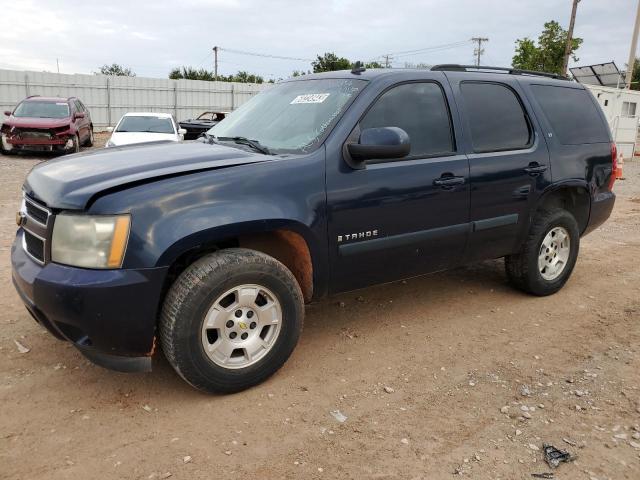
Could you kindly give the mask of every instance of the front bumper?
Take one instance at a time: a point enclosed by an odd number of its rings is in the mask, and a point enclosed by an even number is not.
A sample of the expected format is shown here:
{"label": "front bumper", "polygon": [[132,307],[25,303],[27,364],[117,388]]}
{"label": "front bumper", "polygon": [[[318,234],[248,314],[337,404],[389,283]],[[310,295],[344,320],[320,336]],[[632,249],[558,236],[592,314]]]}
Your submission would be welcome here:
{"label": "front bumper", "polygon": [[3,134],[4,138],[4,144],[12,150],[15,151],[64,151],[72,148],[72,135],[57,135],[50,138],[24,138]]}
{"label": "front bumper", "polygon": [[70,267],[53,263],[41,266],[29,257],[22,248],[22,232],[18,231],[11,253],[13,283],[27,309],[36,321],[46,328],[57,338],[72,342],[85,356],[98,365],[118,371],[151,371],[151,358],[155,344],[155,327],[162,289],[168,268],[98,270]]}

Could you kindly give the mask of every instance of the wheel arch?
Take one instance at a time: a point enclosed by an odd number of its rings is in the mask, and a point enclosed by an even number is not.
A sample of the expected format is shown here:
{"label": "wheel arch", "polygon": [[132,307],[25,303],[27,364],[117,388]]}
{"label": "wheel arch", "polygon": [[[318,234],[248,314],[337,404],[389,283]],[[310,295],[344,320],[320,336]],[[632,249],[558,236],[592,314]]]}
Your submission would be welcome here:
{"label": "wheel arch", "polygon": [[551,207],[563,208],[573,215],[576,220],[581,235],[586,231],[589,221],[591,206],[591,197],[587,183],[579,181],[568,181],[552,185],[547,189],[543,193],[539,198],[534,209],[532,211],[532,218],[540,209],[547,209]]}
{"label": "wheel arch", "polygon": [[301,288],[305,302],[310,302],[316,292],[315,287],[318,283],[318,258],[316,241],[307,227],[297,222],[281,220],[261,221],[230,225],[194,233],[177,241],[163,252],[157,263],[169,267],[161,299],[175,279],[192,263],[203,256],[221,249],[239,247],[252,249],[274,257],[286,266],[293,274]]}

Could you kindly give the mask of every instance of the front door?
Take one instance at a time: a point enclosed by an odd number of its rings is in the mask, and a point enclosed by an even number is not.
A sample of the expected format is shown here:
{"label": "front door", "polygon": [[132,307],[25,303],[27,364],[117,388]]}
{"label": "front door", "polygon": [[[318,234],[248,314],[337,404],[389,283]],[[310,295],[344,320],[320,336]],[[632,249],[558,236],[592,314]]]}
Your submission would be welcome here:
{"label": "front door", "polygon": [[467,158],[457,147],[455,135],[456,115],[452,115],[451,91],[442,73],[433,72],[434,79],[393,85],[386,89],[360,119],[358,128],[400,127],[409,134],[411,145],[410,155],[402,159],[368,162],[363,169],[352,169],[341,155],[327,154],[327,189],[328,225],[332,292],[344,291],[448,268],[462,259],[469,230],[469,170]]}

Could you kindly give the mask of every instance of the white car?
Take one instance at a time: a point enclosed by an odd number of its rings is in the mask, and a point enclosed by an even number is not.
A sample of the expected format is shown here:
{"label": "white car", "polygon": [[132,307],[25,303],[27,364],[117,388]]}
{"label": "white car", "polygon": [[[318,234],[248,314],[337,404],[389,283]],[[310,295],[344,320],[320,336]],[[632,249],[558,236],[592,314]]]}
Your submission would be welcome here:
{"label": "white car", "polygon": [[164,113],[144,112],[130,112],[121,117],[115,127],[109,127],[107,130],[113,133],[110,138],[106,143],[105,147],[111,147],[160,141],[170,141],[177,142],[183,140],[186,130],[178,127],[172,115]]}

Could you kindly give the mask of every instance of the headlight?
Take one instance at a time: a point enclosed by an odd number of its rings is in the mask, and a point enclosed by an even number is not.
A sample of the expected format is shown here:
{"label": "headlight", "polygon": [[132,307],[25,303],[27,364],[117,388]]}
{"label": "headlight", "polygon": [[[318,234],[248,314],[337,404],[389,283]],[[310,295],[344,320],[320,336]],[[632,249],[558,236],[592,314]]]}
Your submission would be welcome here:
{"label": "headlight", "polygon": [[55,217],[51,248],[52,261],[63,264],[80,267],[103,269],[120,268],[123,260],[129,235],[130,215],[106,216],[96,216],[61,214]]}

